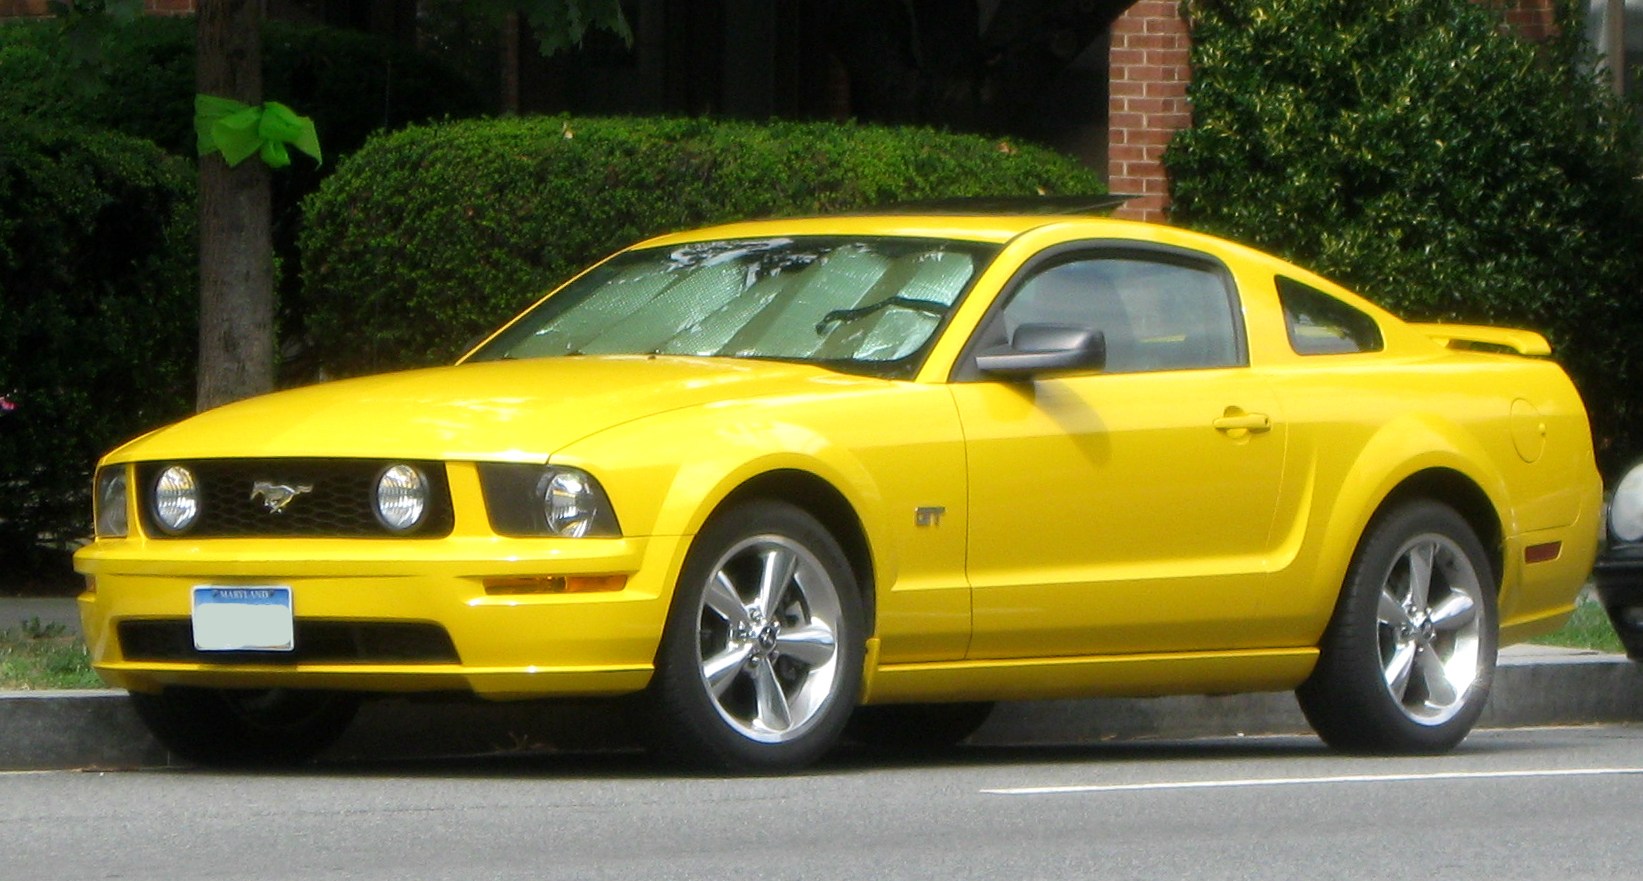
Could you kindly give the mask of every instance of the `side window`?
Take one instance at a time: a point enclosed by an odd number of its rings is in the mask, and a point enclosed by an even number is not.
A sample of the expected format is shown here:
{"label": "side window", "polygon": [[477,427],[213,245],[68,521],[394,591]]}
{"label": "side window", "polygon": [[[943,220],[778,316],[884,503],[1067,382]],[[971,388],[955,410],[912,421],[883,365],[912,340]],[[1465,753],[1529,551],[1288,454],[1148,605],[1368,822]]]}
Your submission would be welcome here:
{"label": "side window", "polygon": [[1119,373],[1240,366],[1243,360],[1231,293],[1222,275],[1205,267],[1148,258],[1105,256],[1069,260],[1051,266],[1028,279],[1001,312],[1008,339],[1021,324],[1057,324],[1086,326],[1102,331],[1106,341],[1108,373]]}
{"label": "side window", "polygon": [[1279,276],[1275,282],[1285,316],[1287,331],[1293,350],[1300,355],[1337,354],[1381,351],[1384,344],[1380,330],[1373,318],[1328,294],[1287,277]]}

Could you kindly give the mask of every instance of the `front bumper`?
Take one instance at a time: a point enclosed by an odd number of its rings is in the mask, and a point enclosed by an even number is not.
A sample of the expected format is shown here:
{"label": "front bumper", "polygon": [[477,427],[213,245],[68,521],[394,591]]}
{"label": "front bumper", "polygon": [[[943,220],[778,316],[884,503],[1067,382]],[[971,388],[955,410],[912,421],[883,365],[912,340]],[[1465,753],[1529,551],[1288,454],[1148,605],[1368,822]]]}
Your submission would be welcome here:
{"label": "front bumper", "polygon": [[1609,616],[1614,627],[1630,658],[1643,663],[1643,543],[1608,548],[1596,561],[1592,577],[1596,591]]}
{"label": "front bumper", "polygon": [[[101,540],[76,555],[76,568],[88,578],[88,590],[78,600],[93,667],[112,685],[149,693],[173,684],[220,688],[314,688],[377,692],[468,692],[491,699],[621,694],[641,690],[649,680],[686,539],[679,537],[604,539],[511,539],[460,536],[430,541],[245,539],[187,542],[142,539]],[[189,637],[192,589],[198,585],[289,586],[298,642],[294,653],[194,652]],[[620,588],[581,593],[552,591],[553,576],[620,576],[603,580]]]}

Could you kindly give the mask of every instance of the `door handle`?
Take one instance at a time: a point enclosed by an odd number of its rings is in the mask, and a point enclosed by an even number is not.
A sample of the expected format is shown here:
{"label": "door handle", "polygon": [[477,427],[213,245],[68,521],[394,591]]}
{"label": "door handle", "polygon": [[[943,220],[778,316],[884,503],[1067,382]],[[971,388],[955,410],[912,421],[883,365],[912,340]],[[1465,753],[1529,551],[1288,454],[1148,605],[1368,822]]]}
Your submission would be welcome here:
{"label": "door handle", "polygon": [[1213,421],[1212,425],[1217,431],[1230,432],[1242,430],[1254,433],[1259,433],[1271,430],[1272,426],[1271,418],[1267,414],[1261,413],[1244,413],[1233,408],[1229,408],[1228,414]]}

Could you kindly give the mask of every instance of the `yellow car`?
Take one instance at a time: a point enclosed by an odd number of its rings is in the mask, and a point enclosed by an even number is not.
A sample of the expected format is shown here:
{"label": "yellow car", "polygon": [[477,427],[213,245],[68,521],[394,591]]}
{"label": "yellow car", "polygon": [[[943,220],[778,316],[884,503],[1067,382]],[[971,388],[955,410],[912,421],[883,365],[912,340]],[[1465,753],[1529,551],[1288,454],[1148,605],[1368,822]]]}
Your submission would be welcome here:
{"label": "yellow car", "polygon": [[1601,527],[1601,489],[1582,401],[1534,332],[1406,323],[1321,277],[1245,247],[1179,229],[1089,217],[921,214],[747,222],[655,238],[618,253],[549,295],[450,366],[334,382],[234,403],[149,434],[110,452],[95,475],[96,539],[75,558],[88,587],[79,600],[94,665],[174,752],[204,763],[259,763],[302,760],[333,741],[364,696],[448,692],[494,700],[630,695],[656,748],[690,763],[741,771],[801,767],[848,735],[870,742],[954,742],[976,728],[993,700],[1293,690],[1322,738],[1343,750],[1445,750],[1465,736],[1485,706],[1498,646],[1558,627],[1590,571]]}

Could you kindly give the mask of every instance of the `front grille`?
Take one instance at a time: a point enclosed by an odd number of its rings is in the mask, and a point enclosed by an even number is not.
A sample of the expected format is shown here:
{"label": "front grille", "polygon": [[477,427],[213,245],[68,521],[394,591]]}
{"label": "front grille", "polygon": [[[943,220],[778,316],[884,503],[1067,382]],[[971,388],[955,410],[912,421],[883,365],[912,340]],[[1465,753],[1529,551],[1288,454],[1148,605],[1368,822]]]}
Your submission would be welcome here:
{"label": "front grille", "polygon": [[[142,463],[137,467],[138,484],[142,489],[142,516],[146,532],[153,538],[171,538],[155,523],[151,507],[155,482],[165,467],[181,463],[193,472],[199,488],[199,516],[181,537],[198,538],[268,537],[439,538],[450,535],[454,518],[444,466],[438,462],[403,462],[422,470],[430,484],[429,508],[421,525],[407,533],[393,533],[376,518],[374,496],[377,480],[385,468],[398,462],[346,459],[212,459],[181,462]],[[309,489],[296,496],[276,512],[253,489],[259,481]]]}
{"label": "front grille", "polygon": [[294,623],[294,650],[289,652],[244,651],[199,651],[194,647],[192,625],[189,619],[127,620],[119,623],[117,630],[123,656],[129,661],[234,664],[460,664],[454,644],[441,625],[427,623],[297,619]]}

